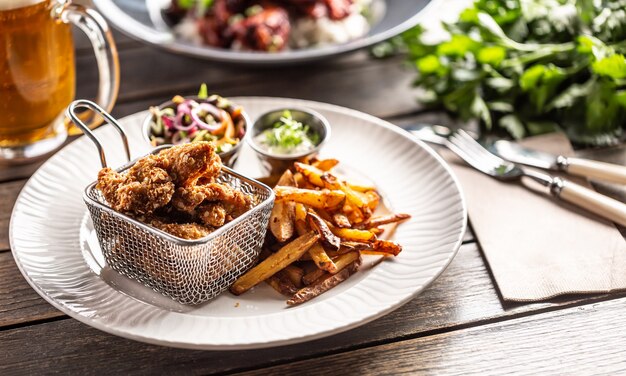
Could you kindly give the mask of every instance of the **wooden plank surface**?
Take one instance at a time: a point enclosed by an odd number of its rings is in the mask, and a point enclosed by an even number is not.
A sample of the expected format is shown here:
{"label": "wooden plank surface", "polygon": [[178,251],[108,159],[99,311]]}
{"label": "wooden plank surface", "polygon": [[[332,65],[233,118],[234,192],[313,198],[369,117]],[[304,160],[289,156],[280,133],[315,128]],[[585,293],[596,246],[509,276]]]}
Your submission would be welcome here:
{"label": "wooden plank surface", "polygon": [[22,276],[17,267],[10,252],[2,252],[0,256],[0,328],[14,326],[34,321],[36,321],[65,316],[61,312],[55,309],[34,291]]}
{"label": "wooden plank surface", "polygon": [[245,375],[299,375],[313,372],[317,375],[336,375],[338,370],[349,369],[351,373],[361,375],[437,374],[455,375],[484,374],[512,375],[563,374],[595,375],[600,374],[613,375],[622,374],[626,371],[624,334],[626,330],[626,322],[623,317],[626,306],[626,298],[551,312],[483,326],[367,348],[343,354],[338,354],[248,373]]}
{"label": "wooden plank surface", "polygon": [[[492,282],[475,244],[464,245],[447,271],[421,295],[396,311],[362,327],[328,338],[282,348],[250,351],[220,352],[205,352],[174,349],[142,344],[103,333],[71,319],[7,329],[0,332],[0,372],[18,369],[27,373],[52,367],[62,373],[90,371],[95,372],[123,373],[132,370],[148,374],[158,372],[180,371],[205,374],[251,369],[386,343],[469,327],[482,325],[495,320],[504,320],[578,304],[578,301],[564,300],[539,304],[502,306]],[[7,313],[26,322],[47,314],[56,317],[49,311],[32,315],[32,309],[22,307],[33,303],[34,292],[22,291],[19,295],[27,298],[14,300],[10,304],[19,308]],[[0,288],[20,289],[20,282],[27,289],[21,277],[9,271],[4,284]],[[586,301],[599,301],[608,297],[593,297]],[[47,339],[38,344],[39,337]],[[1,306],[7,306],[3,299]],[[2,291],[1,296],[8,295]]]}
{"label": "wooden plank surface", "polygon": [[5,251],[9,249],[9,244],[8,233],[11,213],[15,202],[19,193],[26,181],[27,180],[17,180],[0,184],[0,252]]}
{"label": "wooden plank surface", "polygon": [[[164,53],[148,47],[120,51],[120,64],[124,67],[118,103],[145,101],[141,108],[157,104],[177,94],[187,95],[196,93],[201,83],[206,82],[210,91],[227,96],[248,95],[280,96],[316,100],[346,106],[381,117],[394,116],[414,111],[418,108],[414,91],[410,84],[415,74],[404,67],[400,58],[383,60],[371,60],[365,52],[343,58],[336,62],[321,63],[303,68],[302,66],[278,68],[234,67],[227,64],[218,64]],[[97,72],[90,56],[79,56],[77,60],[77,98],[93,97],[97,89]]]}

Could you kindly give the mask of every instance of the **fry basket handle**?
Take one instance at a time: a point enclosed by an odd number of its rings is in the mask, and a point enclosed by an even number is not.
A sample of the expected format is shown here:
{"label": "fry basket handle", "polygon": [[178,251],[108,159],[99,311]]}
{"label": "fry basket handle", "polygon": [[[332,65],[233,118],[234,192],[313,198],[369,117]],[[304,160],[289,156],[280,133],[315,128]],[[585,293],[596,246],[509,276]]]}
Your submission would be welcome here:
{"label": "fry basket handle", "polygon": [[127,135],[115,118],[114,118],[102,108],[94,102],[87,100],[74,100],[68,107],[66,111],[67,116],[86,136],[90,138],[97,148],[100,156],[101,163],[103,168],[107,167],[106,158],[102,144],[92,131],[78,116],[77,109],[89,109],[103,117],[107,123],[113,126],[118,132],[122,138],[126,154],[127,160],[130,161],[130,150]]}

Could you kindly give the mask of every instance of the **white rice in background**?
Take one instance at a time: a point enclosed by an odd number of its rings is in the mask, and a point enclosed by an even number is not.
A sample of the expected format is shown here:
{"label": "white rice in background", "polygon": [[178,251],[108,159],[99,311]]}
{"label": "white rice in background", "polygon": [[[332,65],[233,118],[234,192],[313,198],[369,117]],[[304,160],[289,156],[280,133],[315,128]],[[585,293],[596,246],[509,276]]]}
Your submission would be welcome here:
{"label": "white rice in background", "polygon": [[191,43],[195,45],[203,45],[203,40],[198,29],[198,24],[196,20],[190,17],[184,17],[174,28],[174,33],[178,36],[183,40],[187,42]]}
{"label": "white rice in background", "polygon": [[370,21],[363,14],[367,14],[372,6],[373,0],[357,0],[353,5],[353,12],[350,16],[338,21],[332,20],[327,17],[317,19],[305,18],[299,19],[292,23],[289,46],[296,49],[338,43],[345,43],[349,41],[363,36],[367,34],[371,28]]}

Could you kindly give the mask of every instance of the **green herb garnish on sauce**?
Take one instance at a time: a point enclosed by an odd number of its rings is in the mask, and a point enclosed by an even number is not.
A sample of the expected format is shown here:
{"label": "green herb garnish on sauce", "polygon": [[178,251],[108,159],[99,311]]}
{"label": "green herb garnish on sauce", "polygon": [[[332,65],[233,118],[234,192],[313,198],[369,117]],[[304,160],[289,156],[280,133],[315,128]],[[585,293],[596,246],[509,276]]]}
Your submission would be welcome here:
{"label": "green herb garnish on sauce", "polygon": [[308,141],[309,144],[316,145],[319,141],[319,135],[311,130],[309,126],[294,119],[290,111],[285,110],[278,122],[274,123],[273,127],[264,131],[265,141],[269,146],[276,147],[287,150],[295,148],[304,142]]}

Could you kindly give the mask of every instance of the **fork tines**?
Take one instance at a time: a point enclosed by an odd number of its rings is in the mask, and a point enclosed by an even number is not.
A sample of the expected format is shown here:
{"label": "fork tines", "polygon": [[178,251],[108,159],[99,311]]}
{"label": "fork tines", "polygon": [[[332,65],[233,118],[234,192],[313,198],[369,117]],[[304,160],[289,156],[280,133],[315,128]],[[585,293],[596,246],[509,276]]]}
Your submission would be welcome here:
{"label": "fork tines", "polygon": [[466,132],[462,130],[457,130],[448,137],[448,147],[463,159],[469,164],[478,169],[487,173],[500,166],[508,164],[504,160],[491,153],[475,140]]}

